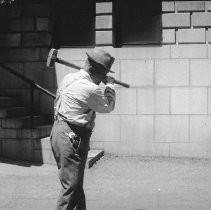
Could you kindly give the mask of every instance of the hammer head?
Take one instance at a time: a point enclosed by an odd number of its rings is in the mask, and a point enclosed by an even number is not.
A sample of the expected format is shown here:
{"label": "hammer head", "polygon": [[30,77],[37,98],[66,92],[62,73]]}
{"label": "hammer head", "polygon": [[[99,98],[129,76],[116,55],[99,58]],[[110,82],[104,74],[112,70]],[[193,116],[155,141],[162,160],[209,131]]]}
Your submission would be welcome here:
{"label": "hammer head", "polygon": [[58,50],[52,48],[49,52],[49,54],[47,60],[47,65],[46,63],[47,67],[52,68],[53,68],[55,63],[57,59]]}

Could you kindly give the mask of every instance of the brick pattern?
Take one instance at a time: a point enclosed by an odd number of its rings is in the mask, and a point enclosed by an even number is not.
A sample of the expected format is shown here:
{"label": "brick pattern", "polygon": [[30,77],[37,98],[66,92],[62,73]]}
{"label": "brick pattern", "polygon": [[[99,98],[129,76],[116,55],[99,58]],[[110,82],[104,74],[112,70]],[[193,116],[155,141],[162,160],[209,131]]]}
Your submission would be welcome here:
{"label": "brick pattern", "polygon": [[95,39],[95,43],[97,46],[100,45],[112,45],[113,41],[113,34],[112,30],[113,26],[112,21],[113,21],[112,10],[112,2],[99,2],[101,3],[96,3],[96,9],[95,26],[96,34]]}
{"label": "brick pattern", "polygon": [[162,12],[165,13],[170,12],[174,12],[175,10],[175,3],[172,1],[168,2],[164,1],[162,3]]}
{"label": "brick pattern", "polygon": [[190,23],[190,14],[182,13],[174,14],[176,13],[166,13],[168,14],[163,14],[162,16],[162,20],[163,28],[189,28],[191,26]]}
{"label": "brick pattern", "polygon": [[[106,153],[113,153],[123,155],[169,156],[176,157],[187,157],[210,158],[211,133],[209,131],[211,127],[210,112],[211,114],[211,80],[210,69],[211,47],[207,44],[211,42],[209,24],[209,11],[210,5],[208,1],[164,1],[162,4],[163,16],[163,46],[113,48],[105,47],[116,59],[118,76],[120,80],[128,83],[132,86],[128,89],[117,86],[117,98],[116,107],[114,111],[108,115],[98,114],[96,123],[96,127],[92,137],[91,146],[104,149]],[[86,49],[62,49],[60,56],[69,59],[76,60],[80,60]],[[105,15],[104,11],[98,7],[98,12],[101,16]],[[97,31],[98,36],[103,29]],[[201,20],[196,19],[196,15],[200,18]]]}
{"label": "brick pattern", "polygon": [[[211,122],[210,118],[211,110],[211,76],[210,72],[211,66],[211,47],[207,44],[211,42],[210,29],[205,33],[205,29],[210,28],[210,15],[211,7],[209,1],[166,1],[162,3],[163,15],[163,46],[115,48],[104,46],[112,44],[112,2],[96,2],[96,45],[103,45],[116,59],[114,68],[117,73],[114,77],[130,84],[132,88],[128,89],[117,86],[117,98],[116,109],[108,115],[98,114],[96,121],[96,126],[92,136],[91,146],[103,148],[106,153],[112,153],[128,155],[139,155],[189,157],[197,157],[210,158],[211,132],[210,134]],[[0,61],[9,61],[14,65],[20,65],[19,70],[51,90],[55,91],[57,83],[70,70],[62,66],[56,69],[55,76],[46,70],[45,61],[48,51],[51,24],[48,15],[48,8],[40,8],[37,4],[29,9],[30,13],[24,9],[14,8],[15,12],[8,25],[2,28],[1,36],[8,30],[13,35],[20,34],[21,42],[13,43],[13,47],[0,50]],[[83,48],[61,49],[58,56],[74,63],[81,65],[86,57],[85,52],[91,50]],[[49,113],[50,101],[43,96],[37,95],[37,103],[45,113]],[[31,94],[21,85],[21,89],[6,89],[7,93],[16,93],[22,91],[26,95]],[[10,141],[2,143],[2,148],[10,146]],[[38,38],[40,34],[44,35],[43,41]],[[17,134],[10,132],[10,138]],[[18,81],[14,81],[19,88]],[[5,53],[10,55],[9,60]],[[0,12],[0,17],[4,14]]]}
{"label": "brick pattern", "polygon": [[106,45],[112,43],[112,31],[96,31],[96,45]]}
{"label": "brick pattern", "polygon": [[14,34],[0,34],[0,47],[20,47],[21,45],[21,34],[17,33],[18,34],[12,33]]}
{"label": "brick pattern", "polygon": [[[51,11],[51,5],[46,3],[47,2],[34,3],[12,4],[8,7],[1,7],[0,10],[0,56],[0,62],[8,64],[20,73],[23,74],[43,86],[49,88],[53,88],[58,87],[54,80],[55,75],[46,68],[46,60],[52,40],[52,25],[50,13]],[[10,93],[14,95],[14,92],[21,97],[27,103],[29,96],[24,94],[25,89],[27,91],[29,87],[26,83],[1,69],[1,72],[4,76],[0,78],[1,93],[3,94]],[[41,109],[39,94],[37,94],[35,98],[35,102],[37,110]],[[17,66],[19,65],[23,66],[21,71]],[[50,105],[47,100],[43,98],[46,104]],[[48,109],[52,112],[54,110]]]}
{"label": "brick pattern", "polygon": [[206,1],[205,3],[206,11],[211,11],[211,2],[210,1]]}
{"label": "brick pattern", "polygon": [[30,18],[22,18],[20,19],[11,19],[10,24],[10,31],[13,32],[23,32],[21,33],[25,32],[32,31],[34,30],[34,24],[35,26],[34,19]]}
{"label": "brick pattern", "polygon": [[112,13],[112,3],[110,2],[102,2],[100,3],[96,3],[96,14],[99,14]]}
{"label": "brick pattern", "polygon": [[175,44],[176,40],[176,36],[175,29],[163,29],[162,34],[163,32],[163,44]]}
{"label": "brick pattern", "polygon": [[170,87],[179,86],[188,86],[189,84],[189,61],[186,59],[179,60],[175,59],[162,59],[164,60],[159,60],[155,62],[155,85],[158,86],[166,86]]}
{"label": "brick pattern", "polygon": [[162,16],[163,38],[163,44],[199,44],[206,43],[210,42],[210,34],[206,35],[206,30],[211,27],[211,5],[209,1],[167,1],[169,2],[163,1],[162,4]]}
{"label": "brick pattern", "polygon": [[211,12],[206,12],[208,13],[193,13],[192,18],[193,27],[211,27]]}
{"label": "brick pattern", "polygon": [[205,29],[179,29],[177,35],[177,40],[179,44],[182,43],[205,43],[206,41]]}
{"label": "brick pattern", "polygon": [[205,11],[205,2],[203,1],[187,1],[189,2],[181,1],[177,1],[179,2],[175,2],[175,7],[177,12],[186,12],[201,11]]}

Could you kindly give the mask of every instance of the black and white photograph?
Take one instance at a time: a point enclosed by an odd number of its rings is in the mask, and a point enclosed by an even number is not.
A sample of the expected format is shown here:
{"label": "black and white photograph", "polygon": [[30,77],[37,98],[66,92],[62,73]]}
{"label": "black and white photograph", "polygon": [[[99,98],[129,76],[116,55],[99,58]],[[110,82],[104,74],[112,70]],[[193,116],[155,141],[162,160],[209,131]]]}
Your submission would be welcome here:
{"label": "black and white photograph", "polygon": [[211,0],[33,0],[0,0],[0,210],[211,210]]}

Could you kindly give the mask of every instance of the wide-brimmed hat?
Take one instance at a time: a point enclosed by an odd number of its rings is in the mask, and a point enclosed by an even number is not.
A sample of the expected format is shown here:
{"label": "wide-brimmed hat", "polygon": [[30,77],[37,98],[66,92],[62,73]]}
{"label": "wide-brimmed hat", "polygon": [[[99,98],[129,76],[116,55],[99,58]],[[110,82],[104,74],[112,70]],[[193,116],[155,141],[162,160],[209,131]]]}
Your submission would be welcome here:
{"label": "wide-brimmed hat", "polygon": [[115,59],[114,57],[113,57],[107,52],[101,49],[94,49],[94,50],[87,52],[86,53],[89,59],[94,62],[100,65],[104,69],[106,73],[110,72],[115,73],[110,69]]}

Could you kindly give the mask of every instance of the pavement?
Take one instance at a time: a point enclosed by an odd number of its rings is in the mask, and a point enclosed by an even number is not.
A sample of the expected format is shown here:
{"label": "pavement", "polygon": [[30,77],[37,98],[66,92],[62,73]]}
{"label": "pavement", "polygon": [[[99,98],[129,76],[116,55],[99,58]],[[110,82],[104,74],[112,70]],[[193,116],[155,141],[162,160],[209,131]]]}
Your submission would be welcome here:
{"label": "pavement", "polygon": [[[86,169],[84,186],[87,202],[87,210],[211,210],[211,160],[192,159],[160,158],[134,157],[126,157],[104,156],[98,162],[94,164],[92,168]],[[0,210],[54,210],[60,187],[60,184],[57,175],[57,170],[56,166],[50,165],[33,165],[29,163],[4,160],[0,160]]]}

